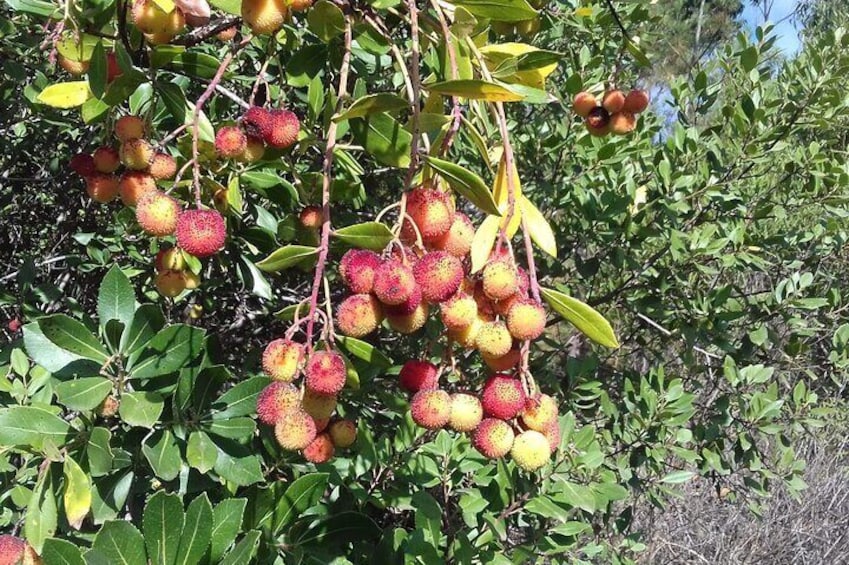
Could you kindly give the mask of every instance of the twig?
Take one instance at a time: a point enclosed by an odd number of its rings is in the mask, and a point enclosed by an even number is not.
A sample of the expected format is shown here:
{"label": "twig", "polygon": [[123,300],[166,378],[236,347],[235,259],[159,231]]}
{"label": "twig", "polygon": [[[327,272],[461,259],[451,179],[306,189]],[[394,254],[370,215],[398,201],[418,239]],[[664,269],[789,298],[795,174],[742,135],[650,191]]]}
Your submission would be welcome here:
{"label": "twig", "polygon": [[[452,80],[457,80],[459,77],[458,67],[455,48],[452,39],[452,34],[441,8],[437,0],[431,0],[431,4],[436,12],[444,37],[448,54]],[[462,113],[458,96],[452,96],[452,112],[453,120],[451,126],[444,136],[440,149],[440,155],[444,155],[451,146],[454,137],[458,131],[462,120]]]}
{"label": "twig", "polygon": [[172,44],[190,47],[200,43],[222,31],[241,24],[241,18],[237,16],[229,16],[209,23],[205,26],[198,28],[187,34],[171,42]]}

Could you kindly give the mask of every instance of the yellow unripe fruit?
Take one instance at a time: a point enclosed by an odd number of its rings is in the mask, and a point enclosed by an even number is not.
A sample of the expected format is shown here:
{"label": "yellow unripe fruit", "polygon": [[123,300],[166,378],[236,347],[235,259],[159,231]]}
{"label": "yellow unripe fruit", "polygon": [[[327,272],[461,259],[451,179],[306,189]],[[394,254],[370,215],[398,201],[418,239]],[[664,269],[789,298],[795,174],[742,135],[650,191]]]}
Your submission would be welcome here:
{"label": "yellow unripe fruit", "polygon": [[527,428],[543,433],[553,424],[556,424],[558,413],[558,409],[556,401],[550,396],[542,393],[538,398],[527,400],[525,408],[521,416],[522,421]]}
{"label": "yellow unripe fruit", "polygon": [[460,330],[449,330],[448,335],[451,339],[467,349],[471,349],[475,347],[476,339],[479,332],[484,323],[479,317],[474,319],[470,325]]}
{"label": "yellow unripe fruit", "polygon": [[185,290],[185,279],[182,271],[163,271],[158,273],[155,279],[155,285],[159,293],[164,296],[173,298],[177,296]]}
{"label": "yellow unripe fruit", "polygon": [[429,309],[427,302],[421,302],[411,314],[391,314],[387,313],[386,318],[388,325],[394,330],[403,334],[411,334],[423,327],[428,317]]}
{"label": "yellow unripe fruit", "polygon": [[460,432],[469,432],[477,428],[483,417],[483,410],[480,400],[475,396],[463,393],[456,393],[451,396],[451,413],[449,421],[449,426],[454,430]]}
{"label": "yellow unripe fruit", "polygon": [[241,13],[245,23],[249,26],[254,33],[258,35],[269,35],[274,33],[281,28],[288,16],[288,8],[285,0],[243,0],[241,6]]}
{"label": "yellow unripe fruit", "polygon": [[511,456],[518,466],[527,471],[534,471],[542,467],[549,461],[551,454],[551,450],[549,442],[544,434],[533,430],[529,430],[521,433],[515,437],[511,451]]}
{"label": "yellow unripe fruit", "polygon": [[518,271],[512,263],[502,260],[498,260],[489,262],[484,268],[482,274],[483,290],[485,295],[492,300],[504,300],[516,293],[519,284]]}
{"label": "yellow unripe fruit", "polygon": [[483,354],[493,357],[500,357],[506,355],[511,350],[513,341],[511,336],[505,324],[499,321],[484,322],[476,336],[475,343],[478,350]]}

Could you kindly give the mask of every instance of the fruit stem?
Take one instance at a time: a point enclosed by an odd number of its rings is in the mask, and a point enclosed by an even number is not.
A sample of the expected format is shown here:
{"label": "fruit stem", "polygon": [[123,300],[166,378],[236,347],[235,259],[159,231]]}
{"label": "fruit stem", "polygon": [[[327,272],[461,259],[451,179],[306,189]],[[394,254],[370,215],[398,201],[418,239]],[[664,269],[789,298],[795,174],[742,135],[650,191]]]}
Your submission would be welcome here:
{"label": "fruit stem", "polygon": [[541,303],[540,291],[534,257],[532,243],[526,217],[523,214],[522,219],[522,226],[524,242],[527,259],[528,272],[530,280],[530,284],[532,295],[537,302]]}
{"label": "fruit stem", "polygon": [[[322,188],[322,201],[323,221],[319,251],[310,299],[310,306],[307,329],[306,342],[308,352],[312,353],[313,345],[312,341],[319,293],[324,275],[329,248],[329,240],[331,231],[330,208],[330,195],[332,176],[332,167],[334,159],[334,149],[336,144],[337,126],[336,122],[331,121],[328,130],[322,172],[323,177]],[[335,111],[339,112],[347,92],[347,86],[351,55],[352,36],[350,15],[345,18],[345,48],[341,64]],[[326,325],[331,324],[329,316]]]}
{"label": "fruit stem", "polygon": [[[437,0],[431,0],[431,3],[438,17],[444,38],[448,54],[451,73],[450,80],[457,80],[459,77],[458,67],[454,43],[451,41],[452,35],[446,19],[442,10]],[[451,146],[454,137],[458,131],[461,123],[462,114],[458,96],[452,96],[452,112],[453,120],[450,128],[443,138],[439,153],[440,155],[444,155]]]}
{"label": "fruit stem", "polygon": [[419,43],[418,9],[416,5],[416,0],[406,0],[410,16],[411,38],[410,77],[412,88],[412,92],[410,101],[412,114],[412,137],[410,151],[410,163],[405,180],[404,191],[408,191],[411,187],[414,175],[418,170],[420,162],[419,153],[419,140],[420,136],[419,119],[421,92],[421,83],[419,69],[420,62]]}

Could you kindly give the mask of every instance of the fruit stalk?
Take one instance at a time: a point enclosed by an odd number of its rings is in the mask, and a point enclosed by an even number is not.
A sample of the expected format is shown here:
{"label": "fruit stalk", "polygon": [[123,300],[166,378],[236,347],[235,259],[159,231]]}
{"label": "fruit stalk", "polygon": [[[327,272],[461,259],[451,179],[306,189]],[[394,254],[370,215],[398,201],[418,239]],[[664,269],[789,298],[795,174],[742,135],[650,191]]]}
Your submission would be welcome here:
{"label": "fruit stalk", "polygon": [[[412,87],[412,95],[410,100],[412,116],[412,136],[410,152],[411,159],[405,180],[404,191],[408,191],[411,187],[413,178],[419,167],[420,162],[418,148],[420,135],[419,126],[419,119],[421,92],[421,85],[419,69],[420,62],[419,43],[418,9],[416,5],[416,0],[407,0],[407,6],[410,14],[411,38],[410,79]],[[401,207],[403,223],[404,203]]]}
{"label": "fruit stalk", "polygon": [[[431,0],[431,3],[437,15],[444,38],[448,55],[451,74],[451,80],[457,80],[459,76],[455,47],[451,39],[451,32],[443,12],[437,0]],[[444,155],[450,147],[456,134],[459,129],[462,117],[460,104],[458,96],[452,96],[452,122],[451,126],[443,139],[439,154]]]}

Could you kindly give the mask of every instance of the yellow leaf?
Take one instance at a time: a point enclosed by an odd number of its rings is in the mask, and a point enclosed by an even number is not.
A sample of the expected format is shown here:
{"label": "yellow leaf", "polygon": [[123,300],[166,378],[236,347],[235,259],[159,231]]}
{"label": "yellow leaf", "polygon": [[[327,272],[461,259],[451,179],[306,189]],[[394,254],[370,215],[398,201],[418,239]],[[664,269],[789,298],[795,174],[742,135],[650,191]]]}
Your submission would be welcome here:
{"label": "yellow leaf", "polygon": [[557,258],[557,249],[555,237],[551,226],[542,214],[531,201],[522,195],[521,200],[522,212],[526,221],[526,226],[531,238],[537,245],[541,249],[553,257]]}
{"label": "yellow leaf", "polygon": [[[484,56],[487,67],[491,72],[496,70],[505,60],[541,50],[533,46],[521,43],[509,42],[511,43],[485,45],[479,49]],[[551,63],[535,69],[520,71],[501,78],[507,82],[517,82],[535,88],[544,89],[546,79],[557,67],[557,63]]]}
{"label": "yellow leaf", "polygon": [[175,3],[171,0],[154,0],[154,3],[167,14],[170,14],[176,7]]}
{"label": "yellow leaf", "polygon": [[498,216],[488,215],[478,228],[473,239],[471,250],[472,268],[472,273],[479,271],[484,265],[488,259],[499,231],[499,223],[500,218]]}
{"label": "yellow leaf", "polygon": [[629,208],[631,215],[636,214],[642,206],[647,200],[647,189],[644,184],[636,189],[633,202]]}
{"label": "yellow leaf", "polygon": [[71,82],[61,83],[51,85],[44,89],[37,97],[38,102],[57,108],[71,108],[79,106],[86,102],[92,95],[87,81],[75,81]]}
{"label": "yellow leaf", "polygon": [[577,9],[576,10],[576,16],[581,17],[587,17],[592,16],[593,12],[593,8],[590,6],[584,6],[586,7],[581,7]]}
{"label": "yellow leaf", "polygon": [[520,180],[514,164],[513,167],[513,187],[515,199],[514,212],[508,223],[509,209],[509,199],[508,180],[506,170],[506,158],[502,155],[494,181],[492,193],[502,217],[499,226],[504,228],[508,237],[513,237],[521,224],[521,216],[522,212],[520,202],[522,194]]}
{"label": "yellow leaf", "polygon": [[65,483],[63,500],[68,523],[75,529],[80,529],[83,521],[91,507],[92,497],[91,490],[92,486],[89,478],[80,467],[70,456],[66,456],[63,468]]}

